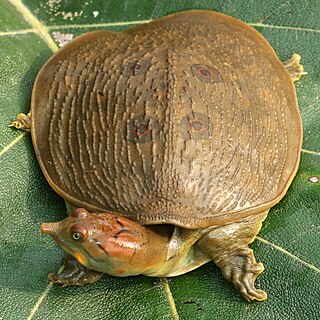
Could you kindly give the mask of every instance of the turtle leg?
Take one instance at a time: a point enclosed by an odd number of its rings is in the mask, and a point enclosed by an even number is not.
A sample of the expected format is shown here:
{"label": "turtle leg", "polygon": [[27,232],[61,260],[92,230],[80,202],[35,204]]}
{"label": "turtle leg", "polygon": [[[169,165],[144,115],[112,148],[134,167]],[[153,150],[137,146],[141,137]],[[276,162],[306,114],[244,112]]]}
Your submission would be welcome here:
{"label": "turtle leg", "polygon": [[302,64],[300,64],[301,58],[302,57],[298,54],[293,54],[291,58],[290,58],[284,62],[283,63],[290,75],[293,81],[294,82],[299,80],[303,75],[307,74],[308,73],[304,71],[304,68]]}
{"label": "turtle leg", "polygon": [[104,273],[99,272],[88,269],[83,266],[71,255],[67,254],[64,259],[64,264],[65,268],[63,272],[59,274],[55,273],[51,273],[47,276],[51,282],[61,284],[64,286],[77,285],[83,285],[96,282],[101,279]]}
{"label": "turtle leg", "polygon": [[10,127],[14,127],[20,130],[27,131],[25,132],[30,132],[31,125],[30,122],[30,112],[27,114],[21,113],[16,116],[16,120],[10,123],[9,125]]}
{"label": "turtle leg", "polygon": [[248,301],[255,300],[261,301],[267,299],[267,294],[263,291],[255,288],[254,284],[257,276],[263,272],[264,268],[262,263],[257,263],[252,250],[247,246],[252,242],[259,231],[263,221],[267,215],[267,211],[262,213],[251,216],[240,222],[235,222],[224,226],[218,227],[214,229],[204,236],[198,241],[198,245],[203,252],[212,259],[222,272],[223,276],[232,283]]}

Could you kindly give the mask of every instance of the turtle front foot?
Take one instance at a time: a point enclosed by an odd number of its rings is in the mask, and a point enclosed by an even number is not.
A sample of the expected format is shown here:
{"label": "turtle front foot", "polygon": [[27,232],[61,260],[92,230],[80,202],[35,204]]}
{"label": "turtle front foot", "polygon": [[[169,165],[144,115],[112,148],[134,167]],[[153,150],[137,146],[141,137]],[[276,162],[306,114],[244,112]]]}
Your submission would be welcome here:
{"label": "turtle front foot", "polygon": [[302,57],[298,54],[293,54],[291,58],[290,58],[284,62],[283,63],[290,75],[293,81],[294,82],[299,80],[303,75],[307,74],[308,73],[304,71],[304,68],[302,64],[300,64],[301,58]]}
{"label": "turtle front foot", "polygon": [[30,122],[30,112],[27,114],[21,113],[17,115],[16,120],[10,123],[9,126],[10,127],[14,127],[17,129],[22,130],[28,132],[30,132],[31,125]]}
{"label": "turtle front foot", "polygon": [[223,266],[220,266],[223,276],[235,286],[235,288],[239,290],[243,297],[249,301],[255,300],[262,301],[267,298],[267,294],[262,290],[256,289],[254,285],[257,276],[263,272],[264,268],[263,263],[256,263],[252,250],[248,248],[243,248],[238,250],[235,255],[228,258],[227,261],[223,261]]}
{"label": "turtle front foot", "polygon": [[49,280],[54,283],[61,284],[64,286],[79,285],[83,285],[96,282],[102,278],[103,273],[95,271],[88,269],[83,266],[72,256],[68,254],[65,256],[64,261],[65,268],[63,272],[59,274],[55,273],[50,273],[48,276]]}

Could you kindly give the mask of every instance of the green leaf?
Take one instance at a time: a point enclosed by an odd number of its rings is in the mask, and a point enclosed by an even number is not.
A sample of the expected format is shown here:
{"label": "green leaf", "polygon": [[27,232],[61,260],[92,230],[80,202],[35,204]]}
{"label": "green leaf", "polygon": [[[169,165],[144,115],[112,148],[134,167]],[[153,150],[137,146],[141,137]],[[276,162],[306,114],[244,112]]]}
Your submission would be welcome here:
{"label": "green leaf", "polygon": [[[320,110],[319,106],[320,72],[319,56],[320,48],[320,1],[287,0],[255,1],[182,0],[178,1],[99,0],[61,1],[57,0],[37,1],[2,0],[0,14],[0,193],[1,200],[0,219],[0,319],[205,319],[319,319],[320,275],[320,184],[309,180],[313,176],[320,177]],[[239,294],[221,275],[219,269],[211,263],[185,275],[170,279],[162,279],[141,277],[118,278],[107,276],[93,286],[61,288],[48,282],[47,273],[59,270],[64,253],[48,236],[40,235],[40,224],[44,221],[56,221],[62,219],[66,213],[64,202],[47,184],[38,166],[29,136],[6,126],[19,112],[28,112],[33,81],[40,68],[58,47],[59,43],[53,40],[54,32],[76,36],[90,30],[106,28],[110,30],[119,31],[138,23],[168,14],[189,9],[205,9],[218,11],[231,15],[251,24],[266,37],[283,61],[296,52],[302,56],[307,75],[296,85],[304,129],[302,160],[297,176],[284,199],[272,209],[257,239],[252,245],[258,260],[264,263],[266,270],[257,280],[259,286],[268,292],[268,301],[248,303]]]}

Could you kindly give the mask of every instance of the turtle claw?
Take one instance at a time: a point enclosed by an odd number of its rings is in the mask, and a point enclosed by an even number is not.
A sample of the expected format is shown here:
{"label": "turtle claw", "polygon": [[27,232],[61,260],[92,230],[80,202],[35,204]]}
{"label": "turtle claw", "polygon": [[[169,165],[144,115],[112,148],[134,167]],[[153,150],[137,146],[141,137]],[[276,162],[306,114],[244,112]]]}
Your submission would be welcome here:
{"label": "turtle claw", "polygon": [[21,113],[16,116],[16,120],[10,123],[9,126],[10,127],[14,127],[14,128],[28,132],[30,132],[31,125],[30,120],[30,112],[27,114]]}
{"label": "turtle claw", "polygon": [[83,285],[96,282],[103,276],[103,273],[91,270],[86,268],[79,263],[74,257],[70,255],[65,255],[64,262],[65,268],[63,272],[58,274],[59,273],[50,273],[48,276],[49,280],[54,283],[61,284],[62,286]]}

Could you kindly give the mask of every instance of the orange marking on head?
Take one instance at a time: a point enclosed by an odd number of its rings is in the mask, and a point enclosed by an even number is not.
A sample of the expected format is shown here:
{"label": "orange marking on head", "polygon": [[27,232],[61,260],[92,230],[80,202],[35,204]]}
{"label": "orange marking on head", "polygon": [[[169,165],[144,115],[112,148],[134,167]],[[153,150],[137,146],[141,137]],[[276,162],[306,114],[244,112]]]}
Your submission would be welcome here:
{"label": "orange marking on head", "polygon": [[84,265],[85,261],[84,257],[79,253],[77,253],[79,252],[75,253],[74,257],[75,255],[75,257],[81,265]]}

